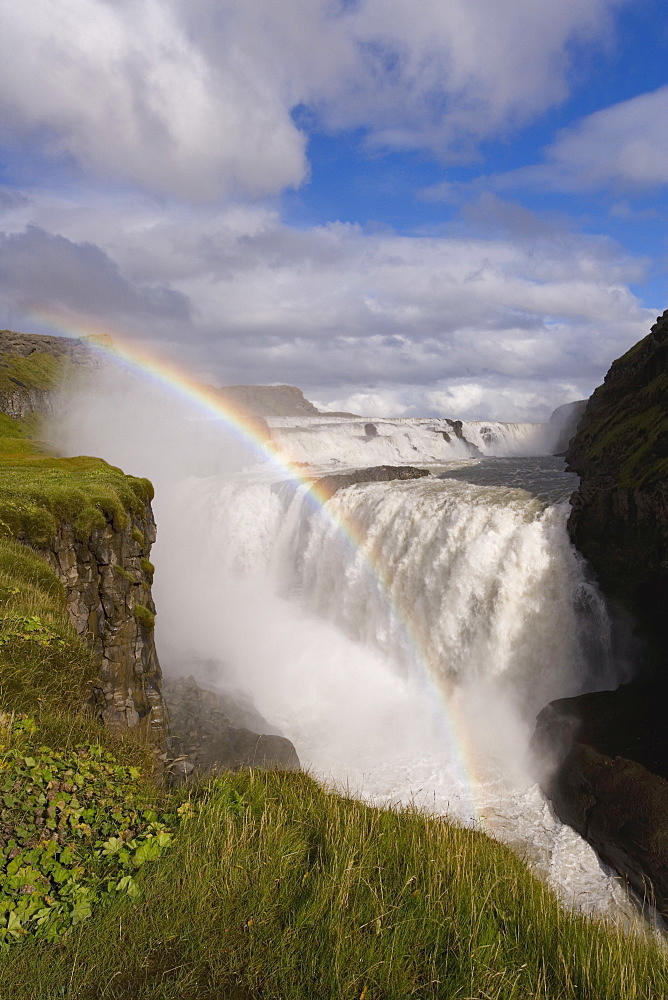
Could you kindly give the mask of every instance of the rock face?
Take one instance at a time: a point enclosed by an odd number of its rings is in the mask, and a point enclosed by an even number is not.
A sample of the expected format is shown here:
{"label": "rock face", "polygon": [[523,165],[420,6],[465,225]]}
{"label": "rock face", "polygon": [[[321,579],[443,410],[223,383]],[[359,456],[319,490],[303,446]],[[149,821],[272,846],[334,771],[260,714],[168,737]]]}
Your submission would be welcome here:
{"label": "rock face", "polygon": [[70,524],[61,525],[54,541],[48,548],[39,550],[66,588],[68,612],[78,634],[88,635],[100,663],[99,678],[93,693],[93,703],[105,724],[131,728],[142,726],[160,743],[166,737],[167,719],[160,686],[161,672],[154,641],[153,626],[155,611],[151,590],[153,568],[147,559],[156,534],[151,506],[147,502],[143,516],[129,515],[128,525],[121,530],[109,524],[102,530],[94,530],[88,540],[79,542]]}
{"label": "rock face", "polygon": [[319,416],[320,412],[304,396],[301,390],[294,386],[287,385],[265,386],[242,385],[220,387],[217,391],[232,403],[254,414],[265,417],[300,416]]}
{"label": "rock face", "polygon": [[592,565],[606,594],[622,604],[637,620],[645,641],[652,647],[649,656],[662,657],[668,633],[668,537],[668,311],[660,317],[648,336],[612,365],[603,385],[592,395],[578,431],[565,456],[570,469],[581,476],[581,485],[574,497],[569,526],[570,537]]}
{"label": "rock face", "polygon": [[630,685],[613,692],[601,692],[553,702],[539,714],[533,741],[534,751],[549,762],[548,776],[542,780],[543,788],[561,820],[571,826],[593,846],[604,861],[623,875],[642,899],[655,904],[664,917],[668,917],[668,743],[665,725],[665,701],[653,699],[648,691]]}
{"label": "rock face", "polygon": [[415,479],[430,475],[429,470],[408,466],[378,466],[346,473],[328,475],[317,480],[313,487],[321,498],[329,499],[340,489],[359,483]]}
{"label": "rock face", "polygon": [[54,391],[66,370],[75,366],[93,366],[97,361],[84,341],[66,338],[25,334],[5,330],[0,332],[0,411],[14,418],[23,418],[34,413],[50,413],[53,407]]}
{"label": "rock face", "polygon": [[588,839],[606,861],[622,873],[643,897],[653,897],[661,911],[668,916],[668,750],[665,714],[668,701],[668,665],[666,658],[668,634],[668,335],[668,311],[660,317],[648,336],[612,365],[603,385],[592,395],[565,457],[571,470],[581,475],[580,489],[574,494],[568,527],[571,539],[591,564],[614,611],[635,624],[635,681],[614,692],[597,693],[551,703],[539,716],[533,744],[540,755],[553,760],[542,785],[560,817]]}
{"label": "rock face", "polygon": [[237,770],[244,767],[257,767],[266,769],[299,770],[300,764],[293,744],[287,739],[274,733],[258,733],[238,725],[238,718],[247,714],[247,710],[235,704],[234,700],[199,686],[193,677],[163,680],[163,689],[170,715],[171,729],[171,755],[175,760],[172,770],[176,780],[193,775],[200,775],[219,770]]}

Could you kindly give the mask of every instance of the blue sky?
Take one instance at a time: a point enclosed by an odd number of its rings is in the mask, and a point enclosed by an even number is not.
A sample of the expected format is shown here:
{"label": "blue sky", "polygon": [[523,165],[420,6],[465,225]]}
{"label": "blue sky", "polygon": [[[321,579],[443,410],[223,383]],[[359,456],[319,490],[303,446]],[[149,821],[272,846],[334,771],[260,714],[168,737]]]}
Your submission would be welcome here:
{"label": "blue sky", "polygon": [[359,0],[69,0],[29,0],[0,12],[5,49],[0,72],[1,324],[40,333],[90,326],[145,340],[214,382],[298,383],[318,404],[377,415],[445,415],[472,418],[543,419],[555,405],[591,393],[614,358],[638,340],[668,303],[667,207],[668,161],[668,18],[661,0]]}

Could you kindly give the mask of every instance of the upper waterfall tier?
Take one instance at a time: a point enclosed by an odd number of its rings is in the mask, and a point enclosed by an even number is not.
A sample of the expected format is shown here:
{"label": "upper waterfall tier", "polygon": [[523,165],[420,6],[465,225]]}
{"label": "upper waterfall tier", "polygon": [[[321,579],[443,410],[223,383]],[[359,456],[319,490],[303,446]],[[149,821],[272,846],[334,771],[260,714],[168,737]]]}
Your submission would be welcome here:
{"label": "upper waterfall tier", "polygon": [[370,419],[320,418],[276,418],[269,421],[273,442],[290,461],[321,467],[349,468],[387,464],[424,464],[437,465],[457,460],[494,456],[533,456],[550,454],[556,439],[554,429],[547,424],[462,421],[434,418]]}

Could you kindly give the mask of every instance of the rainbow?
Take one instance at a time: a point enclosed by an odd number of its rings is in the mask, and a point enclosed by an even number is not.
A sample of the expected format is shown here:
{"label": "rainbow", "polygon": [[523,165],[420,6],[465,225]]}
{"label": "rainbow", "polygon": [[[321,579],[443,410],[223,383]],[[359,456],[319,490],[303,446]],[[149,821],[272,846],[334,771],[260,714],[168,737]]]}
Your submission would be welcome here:
{"label": "rainbow", "polygon": [[83,321],[48,310],[39,309],[32,312],[31,316],[63,336],[84,340],[95,353],[121,362],[143,378],[179,397],[199,412],[222,421],[251,452],[274,472],[302,487],[307,487],[307,497],[332,524],[344,542],[361,555],[368,572],[372,574],[415,655],[417,663],[440,705],[457,754],[460,780],[470,792],[475,822],[485,825],[484,810],[476,804],[476,791],[480,783],[477,775],[476,753],[466,722],[454,705],[449,684],[442,676],[423,630],[408,607],[399,605],[392,595],[391,578],[380,553],[370,548],[359,526],[344,514],[326,490],[321,489],[307,470],[291,461],[265,433],[253,415],[236,406],[213,387],[200,382],[182,366],[128,338],[119,332],[89,321]]}

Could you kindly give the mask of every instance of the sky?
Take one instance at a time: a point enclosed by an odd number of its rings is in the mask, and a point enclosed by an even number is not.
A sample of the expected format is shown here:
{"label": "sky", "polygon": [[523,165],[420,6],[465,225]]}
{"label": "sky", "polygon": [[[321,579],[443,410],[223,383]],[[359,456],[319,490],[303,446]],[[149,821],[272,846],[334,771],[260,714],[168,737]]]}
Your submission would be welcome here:
{"label": "sky", "polygon": [[590,395],[614,360],[643,336],[668,304],[668,14],[664,0],[281,0],[24,0],[0,11],[0,327],[49,334],[88,329],[129,337],[175,360],[213,384],[296,383],[318,406],[376,416],[446,416],[467,419],[542,420],[559,404]]}

